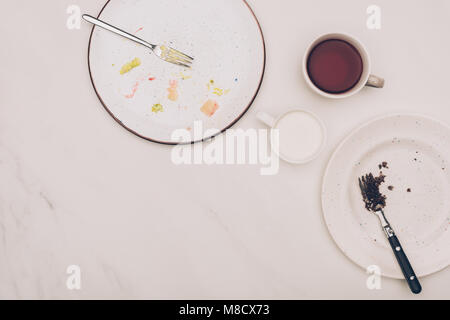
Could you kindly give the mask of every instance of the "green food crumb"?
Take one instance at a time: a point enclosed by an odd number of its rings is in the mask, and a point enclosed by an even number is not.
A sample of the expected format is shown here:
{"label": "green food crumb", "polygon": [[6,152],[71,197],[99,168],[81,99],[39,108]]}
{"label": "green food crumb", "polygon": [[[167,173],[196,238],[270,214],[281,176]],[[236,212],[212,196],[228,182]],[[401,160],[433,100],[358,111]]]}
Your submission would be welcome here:
{"label": "green food crumb", "polygon": [[122,66],[121,71],[120,69],[120,74],[122,75],[141,65],[141,60],[138,58],[136,58]]}
{"label": "green food crumb", "polygon": [[154,104],[152,107],[152,112],[156,113],[161,112],[165,111],[164,110],[162,105],[158,103],[159,104]]}

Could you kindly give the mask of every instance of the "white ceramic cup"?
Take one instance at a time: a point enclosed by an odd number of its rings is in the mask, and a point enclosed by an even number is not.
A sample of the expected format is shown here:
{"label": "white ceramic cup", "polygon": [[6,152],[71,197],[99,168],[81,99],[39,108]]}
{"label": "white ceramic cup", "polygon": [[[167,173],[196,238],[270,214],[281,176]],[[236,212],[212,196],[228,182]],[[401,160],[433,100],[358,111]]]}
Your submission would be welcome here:
{"label": "white ceramic cup", "polygon": [[[366,86],[378,88],[384,88],[384,79],[371,74],[371,60],[368,52],[362,43],[353,36],[343,33],[330,33],[321,36],[312,42],[306,51],[303,60],[303,75],[308,85],[317,93],[328,98],[339,99],[349,97],[357,93]],[[308,60],[312,50],[319,44],[324,41],[333,39],[342,40],[351,44],[358,50],[363,62],[363,69],[361,77],[358,83],[351,89],[343,93],[334,94],[323,91],[314,84],[310,78],[308,72]]]}
{"label": "white ceramic cup", "polygon": [[[305,164],[317,158],[325,146],[327,137],[325,125],[317,116],[310,112],[298,109],[294,109],[276,118],[264,112],[260,112],[256,115],[258,119],[272,129],[271,134],[271,148],[280,158],[287,162],[294,164]],[[289,138],[307,141],[306,142],[307,146],[304,146],[309,150],[315,150],[306,156],[300,158],[291,155],[298,153],[299,150],[288,150],[288,152],[283,149],[284,143],[281,139],[286,139],[286,131],[282,134],[278,133],[275,137],[273,129],[286,130],[278,127],[280,123],[285,120],[295,120],[294,118],[288,119],[288,117],[295,117],[295,113],[300,113],[311,120],[312,129],[317,137],[320,133],[320,142],[315,143],[311,135],[313,132],[307,132],[308,128],[303,128],[304,134],[309,136],[294,137],[295,133],[293,131],[293,136]],[[291,144],[293,148],[302,148],[300,140],[299,145]],[[299,126],[303,125],[300,121]],[[314,148],[311,144],[312,142],[315,147]]]}

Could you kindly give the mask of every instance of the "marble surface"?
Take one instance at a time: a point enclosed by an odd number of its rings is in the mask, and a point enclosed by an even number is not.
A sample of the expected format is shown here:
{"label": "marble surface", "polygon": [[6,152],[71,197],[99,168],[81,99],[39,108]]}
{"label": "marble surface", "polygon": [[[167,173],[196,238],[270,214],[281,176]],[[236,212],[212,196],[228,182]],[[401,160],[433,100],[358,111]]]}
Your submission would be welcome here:
{"label": "marble surface", "polygon": [[[422,279],[424,293],[414,298],[402,281],[382,279],[382,290],[367,290],[365,271],[354,265],[340,252],[329,235],[322,218],[320,188],[323,171],[334,148],[356,126],[376,116],[396,112],[419,112],[450,123],[448,84],[450,47],[447,32],[450,28],[450,5],[448,0],[376,1],[382,10],[382,30],[376,31],[366,29],[366,8],[373,2],[357,0],[335,1],[253,0],[249,1],[260,21],[266,38],[268,61],[263,87],[252,108],[236,126],[240,128],[263,128],[254,115],[260,110],[280,114],[294,107],[311,110],[323,119],[329,132],[328,146],[317,160],[307,165],[295,166],[282,163],[278,176],[260,176],[258,166],[175,166],[170,160],[170,147],[153,144],[137,138],[122,128],[104,111],[91,86],[87,66],[87,50],[90,27],[83,22],[81,30],[68,30],[66,8],[75,3],[85,12],[97,15],[103,4],[102,0],[72,0],[34,1],[16,0],[0,5],[7,13],[0,22],[3,38],[1,57],[0,94],[0,299],[99,299],[240,298],[265,299],[359,298],[364,299],[450,299],[450,268]],[[311,40],[322,32],[340,30],[356,35],[367,45],[373,60],[373,72],[387,79],[383,90],[367,89],[349,99],[334,102],[320,97],[307,88],[301,74],[302,55]],[[81,266],[82,290],[68,290],[66,269],[70,265]]]}

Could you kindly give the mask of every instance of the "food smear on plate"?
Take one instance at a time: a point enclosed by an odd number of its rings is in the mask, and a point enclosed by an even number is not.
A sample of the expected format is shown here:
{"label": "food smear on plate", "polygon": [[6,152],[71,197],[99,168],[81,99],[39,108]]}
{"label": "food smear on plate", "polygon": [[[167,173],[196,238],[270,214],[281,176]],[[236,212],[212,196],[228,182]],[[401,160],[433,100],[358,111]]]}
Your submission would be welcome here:
{"label": "food smear on plate", "polygon": [[137,29],[134,34],[136,34],[144,29],[145,28],[141,27]]}
{"label": "food smear on plate", "polygon": [[129,72],[133,69],[141,65],[141,60],[138,58],[136,58],[131,61],[123,65],[120,71],[121,76],[122,75],[125,74]]}
{"label": "food smear on plate", "polygon": [[221,96],[225,94],[228,94],[230,91],[230,89],[225,90],[220,88],[217,88],[217,87],[213,89],[213,94],[218,95],[216,96]]}
{"label": "food smear on plate", "polygon": [[178,83],[176,80],[171,80],[169,83],[169,88],[167,89],[169,93],[168,95],[168,99],[172,101],[177,101],[179,96],[177,91]]}
{"label": "food smear on plate", "polygon": [[212,89],[212,93],[218,96],[222,96],[229,93],[232,90],[228,89],[224,89],[219,87],[215,85],[215,81],[214,80],[210,80],[207,84],[208,91],[211,91]]}
{"label": "food smear on plate", "polygon": [[200,110],[207,116],[210,117],[212,117],[219,108],[219,106],[217,102],[216,101],[209,99],[211,100],[206,101]]}
{"label": "food smear on plate", "polygon": [[185,73],[181,72],[177,74],[175,74],[175,76],[180,78],[182,80],[187,80],[192,78],[192,76],[190,75],[186,75]]}
{"label": "food smear on plate", "polygon": [[152,107],[152,112],[155,113],[164,112],[164,110],[163,106],[159,103],[155,104]]}
{"label": "food smear on plate", "polygon": [[130,99],[132,99],[135,95],[139,87],[139,82],[136,82],[134,86],[132,88],[132,92],[129,94],[125,95],[125,98]]}
{"label": "food smear on plate", "polygon": [[[138,79],[135,84],[132,88],[132,92],[129,94],[125,95],[126,98],[129,99],[133,98],[140,85],[146,78],[146,76],[139,78]],[[151,81],[155,80],[156,79],[155,77],[151,77],[151,75],[147,75],[151,78],[147,78]]]}

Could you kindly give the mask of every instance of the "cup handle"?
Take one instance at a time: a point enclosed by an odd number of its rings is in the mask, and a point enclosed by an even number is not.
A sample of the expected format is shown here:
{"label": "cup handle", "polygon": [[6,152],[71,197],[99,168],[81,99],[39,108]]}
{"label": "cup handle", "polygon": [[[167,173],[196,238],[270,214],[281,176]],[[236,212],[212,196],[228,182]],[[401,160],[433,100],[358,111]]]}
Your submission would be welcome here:
{"label": "cup handle", "polygon": [[377,88],[383,88],[385,83],[385,80],[382,78],[374,75],[370,75],[368,80],[366,84],[366,86]]}
{"label": "cup handle", "polygon": [[270,115],[264,112],[258,112],[257,116],[256,117],[262,122],[271,128],[275,126],[275,121],[277,120]]}

